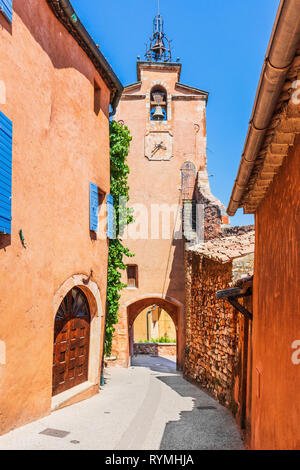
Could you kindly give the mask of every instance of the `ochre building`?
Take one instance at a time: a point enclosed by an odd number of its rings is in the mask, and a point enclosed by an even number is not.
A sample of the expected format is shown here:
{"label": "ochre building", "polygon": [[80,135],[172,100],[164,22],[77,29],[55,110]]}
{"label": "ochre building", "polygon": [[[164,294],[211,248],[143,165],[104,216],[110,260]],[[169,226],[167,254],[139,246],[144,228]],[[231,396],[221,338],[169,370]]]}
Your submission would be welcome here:
{"label": "ochre building", "polygon": [[106,295],[108,244],[105,225],[98,220],[97,209],[110,190],[109,123],[109,106],[116,107],[122,88],[118,79],[84,28],[68,0],[25,0],[1,1],[0,24],[0,307],[0,434],[50,413],[52,409],[89,396],[99,391]]}
{"label": "ochre building", "polygon": [[239,207],[243,207],[245,213],[255,213],[256,234],[253,291],[253,302],[252,343],[253,347],[251,405],[251,435],[248,445],[254,449],[299,449],[300,443],[299,423],[300,417],[300,402],[299,398],[300,380],[300,220],[300,103],[299,99],[300,57],[300,2],[296,0],[283,0],[280,5],[266,57],[258,89],[244,150],[227,213],[233,216]]}

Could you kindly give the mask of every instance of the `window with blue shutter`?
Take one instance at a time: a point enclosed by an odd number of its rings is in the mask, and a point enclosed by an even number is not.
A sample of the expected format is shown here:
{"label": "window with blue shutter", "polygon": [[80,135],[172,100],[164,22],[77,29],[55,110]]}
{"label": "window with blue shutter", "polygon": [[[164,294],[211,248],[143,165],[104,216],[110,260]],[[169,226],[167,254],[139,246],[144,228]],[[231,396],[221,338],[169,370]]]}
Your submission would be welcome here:
{"label": "window with blue shutter", "polygon": [[11,121],[0,111],[0,233],[11,234],[11,208],[12,186],[12,142],[13,126]]}
{"label": "window with blue shutter", "polygon": [[9,21],[12,22],[13,14],[13,9],[12,0],[0,0],[0,10]]}
{"label": "window with blue shutter", "polygon": [[98,186],[95,184],[91,182],[90,185],[90,230],[94,232],[98,232],[98,217],[99,197],[99,193]]}
{"label": "window with blue shutter", "polygon": [[114,201],[113,197],[109,194],[107,196],[107,235],[109,239],[113,239],[114,237]]}

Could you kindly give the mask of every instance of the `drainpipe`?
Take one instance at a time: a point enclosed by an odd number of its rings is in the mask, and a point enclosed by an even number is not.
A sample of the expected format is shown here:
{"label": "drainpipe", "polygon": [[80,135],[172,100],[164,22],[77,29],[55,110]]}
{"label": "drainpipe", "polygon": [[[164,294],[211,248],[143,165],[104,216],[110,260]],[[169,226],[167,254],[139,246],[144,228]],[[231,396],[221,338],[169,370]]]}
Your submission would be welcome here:
{"label": "drainpipe", "polygon": [[235,182],[227,211],[230,216],[234,216],[241,203],[242,199],[248,187],[248,183],[258,154],[261,148],[265,134],[271,120],[284,83],[289,69],[293,61],[300,39],[300,0],[281,0],[268,49],[266,54],[250,122],[247,136],[237,177]]}
{"label": "drainpipe", "polygon": [[116,106],[115,109],[114,107],[110,113],[109,114],[110,119],[111,118],[115,116],[117,110]]}
{"label": "drainpipe", "polygon": [[147,341],[150,342],[150,336],[149,319],[149,315],[158,308],[156,305],[151,308],[153,309],[148,310],[147,313]]}
{"label": "drainpipe", "polygon": [[147,341],[150,342],[149,327],[149,316],[152,312],[152,310],[149,310],[147,313]]}
{"label": "drainpipe", "polygon": [[105,362],[105,350],[106,332],[106,327],[107,313],[107,309],[106,312],[104,322],[103,338],[103,342],[102,361],[101,365],[100,382],[100,387],[103,387],[105,384],[104,376]]}

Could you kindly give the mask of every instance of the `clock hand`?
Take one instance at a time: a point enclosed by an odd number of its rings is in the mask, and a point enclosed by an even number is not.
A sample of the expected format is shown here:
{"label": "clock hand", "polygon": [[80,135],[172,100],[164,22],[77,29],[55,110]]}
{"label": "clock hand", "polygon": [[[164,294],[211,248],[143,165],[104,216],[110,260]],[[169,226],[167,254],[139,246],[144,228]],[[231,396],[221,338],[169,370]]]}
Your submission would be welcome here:
{"label": "clock hand", "polygon": [[158,144],[155,144],[155,146],[152,152],[152,157],[158,150],[162,149],[160,150],[167,150],[167,148],[163,145],[163,141]]}
{"label": "clock hand", "polygon": [[153,155],[160,149],[160,145],[162,144],[156,144],[152,152],[152,156]]}
{"label": "clock hand", "polygon": [[161,143],[159,145],[160,149],[165,150],[167,150],[167,147],[165,146],[163,141],[161,141]]}

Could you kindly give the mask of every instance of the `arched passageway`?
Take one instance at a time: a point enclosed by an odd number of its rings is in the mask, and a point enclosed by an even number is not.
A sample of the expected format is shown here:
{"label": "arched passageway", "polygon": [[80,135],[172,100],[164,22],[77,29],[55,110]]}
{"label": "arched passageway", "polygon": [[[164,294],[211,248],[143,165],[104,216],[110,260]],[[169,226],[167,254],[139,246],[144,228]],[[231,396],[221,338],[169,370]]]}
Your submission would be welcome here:
{"label": "arched passageway", "polygon": [[154,305],[155,305],[166,311],[170,316],[174,323],[176,331],[177,359],[177,367],[182,370],[184,357],[184,334],[183,327],[184,329],[183,316],[183,307],[181,303],[168,297],[164,298],[156,296],[149,296],[135,301],[127,306],[128,332],[128,337],[129,353],[131,357],[133,353],[133,344],[134,340],[133,333],[133,326],[136,319],[142,311]]}
{"label": "arched passageway", "polygon": [[139,314],[133,324],[134,332],[134,343],[164,343],[176,343],[177,334],[175,325],[172,319],[166,311],[155,305],[148,307]]}

